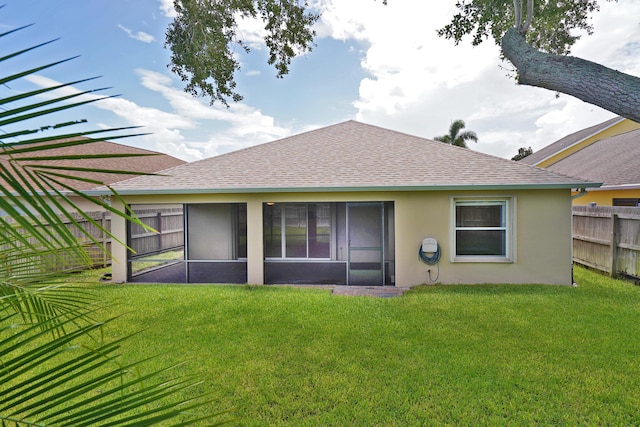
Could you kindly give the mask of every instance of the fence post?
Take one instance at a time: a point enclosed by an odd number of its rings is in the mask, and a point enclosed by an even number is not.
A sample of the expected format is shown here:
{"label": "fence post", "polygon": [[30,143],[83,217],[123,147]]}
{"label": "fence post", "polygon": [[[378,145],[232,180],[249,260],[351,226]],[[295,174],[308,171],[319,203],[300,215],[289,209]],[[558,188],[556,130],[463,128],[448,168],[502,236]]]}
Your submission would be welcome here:
{"label": "fence post", "polygon": [[103,261],[102,266],[103,268],[107,266],[108,264],[107,238],[106,227],[106,211],[102,211],[101,215],[102,239],[102,246],[103,248],[102,253],[102,257]]}
{"label": "fence post", "polygon": [[161,212],[157,212],[157,230],[156,228],[158,239],[158,250],[162,250],[163,248],[162,234],[163,230],[162,223],[162,214]]}
{"label": "fence post", "polygon": [[610,273],[610,277],[616,277],[617,253],[617,249],[619,238],[619,221],[618,214],[612,212],[611,217],[611,253],[610,257],[611,261]]}

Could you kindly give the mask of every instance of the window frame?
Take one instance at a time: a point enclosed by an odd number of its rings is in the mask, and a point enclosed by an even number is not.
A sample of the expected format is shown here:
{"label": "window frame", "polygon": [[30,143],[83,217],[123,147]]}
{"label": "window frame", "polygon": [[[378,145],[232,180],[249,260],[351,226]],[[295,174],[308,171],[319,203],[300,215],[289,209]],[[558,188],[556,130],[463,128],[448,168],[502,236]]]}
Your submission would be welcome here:
{"label": "window frame", "polygon": [[[451,250],[450,261],[453,263],[514,263],[516,260],[516,232],[515,210],[516,201],[515,197],[511,196],[479,197],[477,196],[453,196],[450,203],[451,209],[451,219],[450,236]],[[505,255],[457,255],[457,230],[476,230],[480,231],[493,230],[505,230]],[[457,206],[466,205],[488,206],[501,205],[504,218],[504,225],[499,227],[457,227]]]}
{"label": "window frame", "polygon": [[[280,260],[283,261],[324,261],[331,260],[331,246],[329,246],[329,253],[327,257],[311,257],[310,254],[311,251],[309,227],[309,205],[315,205],[317,210],[317,205],[324,204],[329,205],[330,212],[329,221],[329,245],[331,245],[334,231],[333,228],[334,219],[333,210],[331,203],[323,202],[281,202],[270,205],[266,203],[262,206],[274,206],[277,205],[280,210],[280,228],[279,232],[280,240],[280,256],[264,256],[265,260],[274,261]],[[304,207],[305,215],[305,248],[306,256],[288,256],[287,252],[289,248],[287,245],[287,208],[299,208]],[[263,246],[265,241],[264,236],[265,230],[263,225]],[[265,211],[263,207],[263,222],[265,218]]]}
{"label": "window frame", "polygon": [[640,207],[640,198],[626,197],[628,198],[613,198],[612,201],[612,206],[627,207]]}

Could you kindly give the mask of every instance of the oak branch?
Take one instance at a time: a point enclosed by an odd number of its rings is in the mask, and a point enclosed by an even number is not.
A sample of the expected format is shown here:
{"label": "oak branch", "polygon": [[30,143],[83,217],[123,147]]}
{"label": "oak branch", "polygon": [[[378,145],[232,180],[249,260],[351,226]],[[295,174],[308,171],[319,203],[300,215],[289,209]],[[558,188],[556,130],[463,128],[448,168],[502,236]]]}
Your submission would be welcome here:
{"label": "oak branch", "polygon": [[501,46],[504,56],[516,67],[518,74],[517,80],[520,84],[539,87],[570,95],[640,123],[640,78],[620,72],[590,61],[571,56],[550,54],[539,51],[527,43],[523,35],[515,28],[511,28],[506,32],[501,41]]}

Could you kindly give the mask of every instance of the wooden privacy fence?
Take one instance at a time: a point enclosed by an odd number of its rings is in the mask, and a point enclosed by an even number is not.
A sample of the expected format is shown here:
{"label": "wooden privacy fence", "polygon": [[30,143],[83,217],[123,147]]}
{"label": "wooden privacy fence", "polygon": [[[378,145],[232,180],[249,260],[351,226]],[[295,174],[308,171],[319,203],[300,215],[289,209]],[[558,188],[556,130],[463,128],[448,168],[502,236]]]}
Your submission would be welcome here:
{"label": "wooden privacy fence", "polygon": [[574,262],[605,272],[613,277],[618,276],[640,279],[640,208],[633,207],[589,206],[573,206],[573,258]]}
{"label": "wooden privacy fence", "polygon": [[[129,245],[139,254],[149,254],[158,253],[171,248],[180,247],[184,244],[183,214],[182,208],[164,208],[145,211],[136,211],[136,215],[146,224],[158,232],[150,232],[135,224],[130,227]],[[111,264],[111,239],[106,232],[79,214],[73,213],[71,215],[78,225],[74,225],[66,216],[60,214],[60,217],[70,230],[75,238],[79,240],[85,246],[94,267],[105,267]],[[94,212],[85,212],[85,214],[107,231],[111,231],[111,216],[110,212],[96,211]],[[74,269],[80,266],[70,258],[62,264],[58,266],[62,269]],[[80,229],[87,231],[97,243],[92,242]],[[7,219],[10,223],[15,221]],[[101,247],[107,249],[102,251]]]}
{"label": "wooden privacy fence", "polygon": [[[91,258],[94,267],[104,267],[111,264],[110,254],[111,250],[111,240],[107,233],[99,228],[101,227],[109,231],[111,227],[110,213],[102,211],[95,211],[84,213],[101,226],[99,227],[95,225],[81,215],[76,213],[72,213],[73,219],[78,222],[79,227],[75,226],[69,219],[65,218],[63,219],[72,232],[75,237],[84,243],[87,251]],[[79,228],[84,229],[94,239],[98,242],[98,244],[91,242],[83,233]],[[102,250],[100,245],[107,250]]]}
{"label": "wooden privacy fence", "polygon": [[145,224],[153,228],[157,232],[151,232],[136,224],[131,224],[129,240],[130,247],[134,250],[137,255],[142,256],[160,253],[164,251],[184,246],[184,230],[183,207],[177,208],[168,208],[141,210],[136,209],[135,214]]}
{"label": "wooden privacy fence", "polygon": [[[13,218],[6,217],[2,219],[9,225],[13,225],[26,241],[43,249],[41,254],[31,253],[32,249],[28,246],[19,241],[14,242],[13,246],[3,245],[2,250],[15,248],[15,256],[24,249],[23,255],[3,267],[10,269],[18,269],[23,273],[45,270],[72,270],[86,265],[86,260],[79,260],[73,251],[64,250],[64,244],[54,246],[58,248],[54,256],[49,249],[38,244],[35,238],[31,237],[29,232],[21,227]],[[60,220],[65,224],[72,234],[85,249],[94,266],[106,266],[111,262],[108,253],[111,249],[111,241],[105,231],[100,228],[110,229],[110,218],[105,212],[87,212],[85,213],[94,223],[78,213],[70,213],[69,216],[73,218],[77,225],[65,215],[59,215]],[[50,229],[44,233],[50,240],[61,239],[54,230]],[[91,235],[95,242],[91,241],[86,235],[87,234]],[[86,234],[81,230],[86,230]]]}

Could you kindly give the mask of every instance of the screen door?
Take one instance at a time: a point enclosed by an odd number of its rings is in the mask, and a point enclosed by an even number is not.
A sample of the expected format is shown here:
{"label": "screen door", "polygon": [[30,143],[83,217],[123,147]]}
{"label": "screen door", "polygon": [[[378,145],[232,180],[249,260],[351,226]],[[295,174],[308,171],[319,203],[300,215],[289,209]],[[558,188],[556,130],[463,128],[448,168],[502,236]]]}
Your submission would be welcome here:
{"label": "screen door", "polygon": [[347,269],[347,284],[363,286],[384,286],[384,229],[383,225],[384,213],[384,205],[381,201],[374,203],[347,203],[347,232],[348,246]]}

